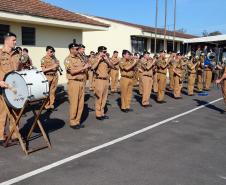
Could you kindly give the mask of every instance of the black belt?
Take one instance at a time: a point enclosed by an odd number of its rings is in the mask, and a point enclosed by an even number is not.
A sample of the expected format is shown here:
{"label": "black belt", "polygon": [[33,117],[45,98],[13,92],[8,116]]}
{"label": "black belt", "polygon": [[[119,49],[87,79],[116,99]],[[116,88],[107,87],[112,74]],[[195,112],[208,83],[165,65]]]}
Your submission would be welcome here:
{"label": "black belt", "polygon": [[72,80],[80,82],[83,82],[85,80],[81,79],[70,79]]}
{"label": "black belt", "polygon": [[132,79],[134,78],[129,76],[124,75],[126,76],[123,75],[122,77]]}
{"label": "black belt", "polygon": [[96,77],[96,79],[104,80],[108,80],[108,78],[104,77]]}
{"label": "black belt", "polygon": [[56,76],[56,74],[44,74],[47,76]]}
{"label": "black belt", "polygon": [[197,74],[195,73],[188,72],[189,76],[191,74]]}
{"label": "black belt", "polygon": [[152,78],[154,76],[146,75],[142,75],[144,76]]}
{"label": "black belt", "polygon": [[158,73],[166,75],[166,73],[160,72],[158,72]]}

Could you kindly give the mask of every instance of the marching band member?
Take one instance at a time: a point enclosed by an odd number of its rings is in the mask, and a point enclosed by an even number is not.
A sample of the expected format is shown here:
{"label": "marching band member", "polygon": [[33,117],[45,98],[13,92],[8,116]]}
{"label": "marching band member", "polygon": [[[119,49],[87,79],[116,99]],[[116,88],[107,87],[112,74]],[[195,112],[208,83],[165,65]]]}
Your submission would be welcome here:
{"label": "marching band member", "polygon": [[176,62],[175,61],[175,57],[176,53],[174,52],[170,55],[172,56],[170,61],[169,62],[169,69],[168,67],[169,75],[169,79],[170,81],[169,86],[169,90],[172,91],[173,91],[174,87],[174,71],[173,70]]}
{"label": "marching band member", "polygon": [[182,57],[180,53],[177,53],[175,59],[175,63],[173,71],[174,73],[174,86],[173,90],[174,98],[176,99],[180,99],[182,98],[181,93],[182,86],[183,74],[183,64]]}
{"label": "marching band member", "polygon": [[51,46],[47,46],[46,49],[46,56],[44,56],[41,60],[41,66],[42,70],[46,77],[49,82],[49,99],[45,106],[45,109],[54,109],[55,95],[56,90],[57,88],[58,80],[58,76],[57,72],[59,68],[59,62],[55,57],[55,49]]}
{"label": "marching band member", "polygon": [[153,68],[155,64],[156,60],[155,59],[153,60],[149,55],[151,54],[148,52],[144,52],[144,56],[143,61],[142,61],[140,70],[142,74],[141,80],[143,85],[142,103],[143,108],[144,107],[148,107],[151,106],[149,102],[150,96],[152,91],[153,81]]}
{"label": "marching band member", "polygon": [[[5,140],[6,139],[4,134],[7,117],[8,115],[10,119],[10,131],[12,128],[12,116],[8,114],[6,105],[3,98],[2,93],[3,88],[8,88],[8,84],[7,84],[3,81],[5,76],[6,75],[11,72],[19,69],[19,58],[16,56],[17,54],[14,49],[16,44],[16,36],[14,33],[10,32],[9,32],[4,35],[4,43],[3,47],[0,51],[0,145],[4,145],[3,144]],[[16,133],[12,135],[12,140],[18,139],[17,138]]]}
{"label": "marching band member", "polygon": [[157,102],[160,103],[165,103],[164,98],[165,95],[166,81],[167,68],[170,60],[166,61],[165,56],[165,55],[164,51],[160,51],[160,55],[157,61],[156,65],[157,65],[158,81],[158,87]]}
{"label": "marching band member", "polygon": [[204,55],[203,52],[199,58],[197,58],[198,62],[197,67],[196,65],[197,71],[197,88],[198,92],[202,92],[203,90],[203,77],[204,61]]}
{"label": "marching band member", "polygon": [[210,86],[212,81],[212,74],[214,66],[213,67],[212,61],[214,58],[213,53],[209,53],[207,56],[207,57],[204,62],[204,76],[205,86],[205,90],[208,91],[210,90]]}
{"label": "marching band member", "polygon": [[108,94],[109,82],[109,73],[111,68],[114,68],[114,66],[107,56],[106,54],[107,52],[107,48],[104,46],[99,46],[98,49],[98,53],[96,57],[91,61],[92,65],[92,69],[94,70],[95,76],[95,88],[94,90],[96,98],[95,103],[96,115],[96,119],[99,120],[109,119],[109,117],[105,115],[104,109],[106,104]]}
{"label": "marching band member", "polygon": [[32,60],[31,59],[28,54],[28,49],[27,48],[23,48],[21,60],[22,69],[26,69],[29,70],[33,68]]}
{"label": "marching band member", "polygon": [[[89,83],[88,87],[89,85],[89,90],[92,91],[94,90],[94,84],[95,86],[94,79],[95,81],[94,74],[92,68],[89,68],[88,73],[88,79]],[[90,64],[91,66],[91,62],[92,60],[95,56],[95,52],[91,51],[89,57],[88,56],[88,61]]]}
{"label": "marching band member", "polygon": [[113,67],[110,72],[111,80],[111,91],[112,93],[116,93],[117,91],[118,86],[119,74],[119,65],[120,59],[118,57],[118,51],[114,51],[113,54],[113,56],[111,58],[112,64],[114,65],[114,69]]}
{"label": "marching band member", "polygon": [[188,94],[189,96],[193,96],[194,94],[194,88],[196,76],[197,72],[196,74],[196,66],[199,65],[198,57],[194,58],[190,57],[192,58],[189,58],[187,63],[188,75],[188,85],[187,90],[188,88]]}
{"label": "marching band member", "polygon": [[69,123],[71,128],[75,129],[79,129],[84,127],[84,125],[81,125],[80,121],[84,106],[85,85],[86,77],[86,70],[90,67],[90,63],[86,63],[79,57],[78,56],[78,50],[79,46],[75,43],[71,43],[68,47],[70,52],[70,55],[65,59],[64,64],[65,65],[68,82],[68,88],[69,108]]}
{"label": "marching band member", "polygon": [[222,94],[224,99],[225,105],[225,110],[224,110],[226,113],[226,64],[225,62],[223,68],[222,66],[222,70],[223,72],[222,77],[217,80],[216,81],[217,84],[220,84],[221,82],[221,86]]}
{"label": "marching band member", "polygon": [[120,81],[121,95],[121,110],[124,112],[134,111],[131,108],[130,110],[130,105],[132,96],[133,82],[134,75],[135,73],[135,68],[137,64],[138,60],[133,60],[131,56],[132,54],[127,50],[123,50],[122,53],[122,57],[119,67],[120,65],[121,77]]}

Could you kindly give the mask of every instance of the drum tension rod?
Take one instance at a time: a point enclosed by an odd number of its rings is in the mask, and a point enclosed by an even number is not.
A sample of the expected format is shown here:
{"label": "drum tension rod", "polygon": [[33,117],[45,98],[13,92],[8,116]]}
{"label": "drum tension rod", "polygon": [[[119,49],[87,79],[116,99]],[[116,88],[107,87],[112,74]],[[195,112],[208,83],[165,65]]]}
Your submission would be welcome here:
{"label": "drum tension rod", "polygon": [[43,81],[41,82],[44,83],[48,82],[48,80],[47,80]]}
{"label": "drum tension rod", "polygon": [[22,74],[19,75],[25,76],[28,74],[24,73]]}
{"label": "drum tension rod", "polygon": [[25,85],[33,85],[33,83],[28,83]]}

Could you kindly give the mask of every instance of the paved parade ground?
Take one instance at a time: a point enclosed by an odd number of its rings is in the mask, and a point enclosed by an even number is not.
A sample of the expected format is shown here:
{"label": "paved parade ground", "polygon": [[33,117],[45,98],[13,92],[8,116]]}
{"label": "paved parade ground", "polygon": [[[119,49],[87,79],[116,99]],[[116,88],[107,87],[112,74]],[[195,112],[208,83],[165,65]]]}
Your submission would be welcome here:
{"label": "paved parade ground", "polygon": [[[0,184],[37,185],[226,185],[226,113],[223,111],[225,107],[220,90],[216,87],[210,91],[208,96],[187,96],[184,92],[183,99],[177,100],[173,99],[168,91],[166,97],[167,104],[159,104],[155,102],[155,95],[153,94],[151,98],[152,107],[146,108],[141,107],[140,102],[140,97],[135,90],[132,104],[133,112],[125,113],[121,112],[119,108],[120,98],[119,94],[109,95],[106,112],[110,119],[102,121],[95,120],[94,99],[92,93],[86,95],[85,110],[83,116],[83,123],[86,127],[79,130],[74,130],[69,127],[68,122],[68,105],[66,93],[62,92],[58,94],[57,106],[55,111],[51,112],[44,111],[42,115],[42,121],[52,144],[52,149],[44,149],[31,154],[26,157],[18,144],[8,148],[0,147]],[[40,132],[37,129],[34,134],[34,140],[30,141],[30,146],[43,145],[43,138],[39,137]],[[22,131],[24,134],[32,120],[30,111],[23,118],[24,121]]]}

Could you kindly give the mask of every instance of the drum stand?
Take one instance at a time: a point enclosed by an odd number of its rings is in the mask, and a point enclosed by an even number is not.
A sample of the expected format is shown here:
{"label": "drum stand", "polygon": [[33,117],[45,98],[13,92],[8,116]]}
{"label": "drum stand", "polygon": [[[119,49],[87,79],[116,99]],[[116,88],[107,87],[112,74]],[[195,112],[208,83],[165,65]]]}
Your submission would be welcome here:
{"label": "drum stand", "polygon": [[[48,99],[49,98],[44,98],[46,99],[39,100],[37,101],[42,101],[42,103],[38,110],[33,109],[32,111],[34,115],[34,120],[31,127],[29,132],[26,138],[23,140],[20,133],[19,128],[19,124],[22,116],[24,112],[26,107],[29,107],[31,102],[30,102],[27,100],[24,105],[23,108],[18,111],[18,112],[7,106],[5,102],[5,104],[11,116],[10,119],[13,119],[13,122],[12,127],[6,140],[4,144],[4,147],[8,147],[9,146],[9,142],[14,132],[16,134],[22,149],[25,153],[27,155],[34,152],[48,147],[49,148],[51,148],[51,145],[49,140],[41,123],[39,118],[41,114]],[[37,124],[45,141],[46,145],[35,149],[29,150],[28,144],[32,134],[34,130]]]}

